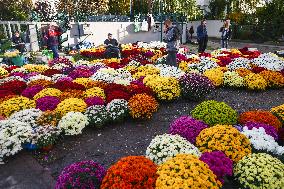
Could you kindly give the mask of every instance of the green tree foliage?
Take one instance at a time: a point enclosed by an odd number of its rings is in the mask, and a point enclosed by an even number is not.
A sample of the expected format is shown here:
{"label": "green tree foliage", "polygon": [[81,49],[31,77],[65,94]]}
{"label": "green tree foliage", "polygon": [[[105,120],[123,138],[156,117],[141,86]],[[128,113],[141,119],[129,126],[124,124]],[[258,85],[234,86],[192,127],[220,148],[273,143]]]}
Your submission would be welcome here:
{"label": "green tree foliage", "polygon": [[35,2],[35,6],[34,10],[39,18],[40,21],[46,22],[55,20],[56,12],[54,8],[53,6],[52,8],[50,1],[46,0],[39,0]]}
{"label": "green tree foliage", "polygon": [[256,21],[258,29],[264,36],[266,36],[271,39],[277,39],[283,36],[284,34],[284,0],[271,0],[271,1],[267,3],[264,7],[258,8],[256,12]]}
{"label": "green tree foliage", "polygon": [[109,13],[112,14],[125,15],[129,15],[130,13],[130,0],[109,0],[109,4],[108,5],[109,9]]}
{"label": "green tree foliage", "polygon": [[0,0],[0,20],[16,20],[21,21],[28,20],[32,7],[32,1],[30,0]]}
{"label": "green tree foliage", "polygon": [[208,18],[211,19],[223,19],[225,16],[225,12],[227,5],[227,1],[225,0],[211,0],[208,7],[210,10],[209,15],[208,13]]}
{"label": "green tree foliage", "polygon": [[109,10],[108,3],[109,5],[109,0],[64,0],[59,0],[57,7],[59,12],[64,12],[70,16],[71,17],[78,18],[82,18],[86,16],[94,15],[99,14],[105,14]]}

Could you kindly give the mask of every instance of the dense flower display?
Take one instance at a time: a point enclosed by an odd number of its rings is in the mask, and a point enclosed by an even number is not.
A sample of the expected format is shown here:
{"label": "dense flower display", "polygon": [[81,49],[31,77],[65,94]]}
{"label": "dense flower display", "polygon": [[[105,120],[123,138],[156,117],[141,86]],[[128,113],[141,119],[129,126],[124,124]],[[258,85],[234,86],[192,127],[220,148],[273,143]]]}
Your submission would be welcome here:
{"label": "dense flower display", "polygon": [[250,74],[244,77],[244,84],[248,89],[255,90],[264,90],[267,86],[267,82],[261,75],[253,73]]}
{"label": "dense flower display", "polygon": [[237,122],[237,112],[224,102],[219,102],[212,100],[208,100],[210,101],[205,101],[200,104],[194,108],[191,112],[192,117],[203,121],[207,124],[211,126],[213,126],[217,124],[236,124]]}
{"label": "dense flower display", "polygon": [[206,163],[213,172],[217,177],[218,180],[222,183],[224,183],[224,177],[227,176],[232,176],[233,174],[233,161],[227,157],[226,156],[223,152],[219,151],[214,151],[212,152],[206,152],[201,155],[200,160]]}
{"label": "dense flower display", "polygon": [[178,154],[191,154],[195,155],[199,157],[201,154],[198,149],[184,138],[178,135],[175,135],[166,134],[162,135],[159,135],[154,138],[151,142],[147,148],[146,153],[146,157],[147,157],[157,164],[160,164],[164,162],[170,158],[175,156]]}
{"label": "dense flower display", "polygon": [[100,128],[106,124],[109,121],[110,117],[109,112],[107,110],[106,106],[102,105],[95,105],[87,108],[85,114],[89,120],[89,124],[98,128]]}
{"label": "dense flower display", "polygon": [[38,126],[37,123],[37,119],[42,115],[42,111],[40,109],[36,109],[32,108],[33,109],[27,109],[16,112],[12,114],[9,118],[9,119],[16,120],[23,122],[34,128]]}
{"label": "dense flower display", "polygon": [[126,118],[129,112],[128,103],[126,100],[122,99],[116,99],[107,104],[106,108],[108,112],[110,117],[111,117],[112,121],[117,122],[121,121],[125,118]]}
{"label": "dense flower display", "polygon": [[34,96],[33,99],[36,100],[43,97],[48,96],[53,96],[58,97],[60,96],[62,92],[60,90],[53,88],[47,88],[42,90]]}
{"label": "dense flower display", "polygon": [[135,95],[130,99],[128,103],[130,111],[130,115],[134,118],[143,119],[147,118],[150,119],[154,113],[158,110],[158,102],[151,96],[144,94],[138,94],[136,95]]}
{"label": "dense flower display", "polygon": [[0,104],[0,115],[4,115],[4,116],[8,117],[15,112],[17,112],[21,110],[32,108],[35,108],[36,106],[36,104],[34,100],[31,100],[25,97],[13,97],[15,98],[11,98],[5,101]]}
{"label": "dense flower display", "polygon": [[237,162],[245,156],[251,153],[251,145],[249,140],[245,135],[241,134],[238,130],[231,126],[227,125],[216,125],[216,126],[202,130],[196,139],[196,144],[198,148],[199,148],[201,152],[209,152],[216,151],[216,150],[224,152],[227,156],[235,162]]}
{"label": "dense flower display", "polygon": [[32,128],[27,124],[16,120],[11,119],[9,120],[0,120],[0,143],[1,147],[0,154],[0,164],[3,160],[3,158],[13,155],[20,151],[22,148],[21,144],[27,141],[29,137],[30,137],[32,132]]}
{"label": "dense flower display", "polygon": [[[185,188],[216,189],[221,188],[221,183],[217,179],[216,175],[210,170],[208,165],[197,158],[196,156],[187,154],[181,155],[183,154],[178,154],[177,156],[167,161],[163,164],[159,166],[157,173],[158,174],[158,178],[156,182],[156,189]],[[202,178],[199,177],[202,175]]]}
{"label": "dense flower display", "polygon": [[83,129],[87,126],[89,122],[87,117],[85,115],[80,112],[70,112],[63,116],[62,118],[58,124],[58,127],[63,131],[65,135],[76,135],[81,134]]}
{"label": "dense flower display", "polygon": [[172,100],[177,98],[181,95],[181,91],[178,80],[172,77],[164,77],[156,75],[154,76],[146,76],[143,81],[145,85],[149,87],[153,90],[156,95],[158,99],[163,100]]}
{"label": "dense flower display", "polygon": [[123,188],[144,189],[153,189],[155,188],[155,184],[157,177],[156,170],[157,172],[157,166],[150,160],[142,156],[130,156],[121,159],[109,168],[105,177],[103,180],[101,187],[102,189],[115,188]]}
{"label": "dense flower display", "polygon": [[250,130],[254,128],[258,128],[256,129],[263,128],[265,131],[265,133],[271,136],[276,140],[278,139],[277,129],[274,127],[273,126],[262,123],[254,122],[247,122],[245,125],[247,128],[248,129]]}
{"label": "dense flower display", "polygon": [[271,111],[276,117],[277,115],[277,117],[282,123],[283,126],[284,122],[284,104],[281,105],[276,107],[273,107],[271,110]]}
{"label": "dense flower display", "polygon": [[52,96],[46,96],[41,98],[40,98],[36,100],[36,108],[41,109],[39,110],[44,111],[51,110],[51,111],[56,109],[57,105],[60,103],[60,99],[56,97]]}
{"label": "dense flower display", "polygon": [[195,144],[196,137],[197,137],[202,130],[208,127],[203,121],[195,120],[195,119],[188,116],[183,116],[177,119],[172,122],[169,129],[169,133],[174,135],[177,134],[183,137],[189,141],[190,143]]}
{"label": "dense flower display", "polygon": [[245,124],[248,122],[254,122],[267,124],[273,126],[277,130],[281,127],[281,123],[277,118],[276,116],[275,116],[271,113],[267,111],[258,110],[256,111],[249,111],[242,113],[239,117],[239,123],[244,124]]}
{"label": "dense flower display", "polygon": [[67,114],[69,112],[85,112],[87,105],[84,101],[84,100],[76,98],[71,98],[67,99],[58,104],[56,109],[55,110],[55,111],[63,116]]}
{"label": "dense flower display", "polygon": [[206,77],[199,74],[196,74],[192,73],[194,74],[189,74],[183,75],[180,79],[180,83],[182,95],[185,98],[193,100],[197,100],[202,99],[206,97],[206,95],[210,94],[214,88],[214,86],[212,82]]}
{"label": "dense flower display", "polygon": [[57,180],[55,189],[76,188],[86,188],[99,189],[102,181],[106,173],[106,171],[104,167],[98,163],[91,160],[89,161],[83,161],[75,163],[72,164],[64,168]]}
{"label": "dense flower display", "polygon": [[254,128],[250,130],[246,127],[244,127],[242,133],[243,134],[249,139],[251,143],[253,148],[258,151],[270,152],[270,153],[281,156],[282,155],[284,154],[284,147],[278,145],[278,144],[273,137],[267,134],[266,133],[264,129],[265,128],[259,127],[261,128]]}
{"label": "dense flower display", "polygon": [[263,153],[259,153],[257,154],[252,154],[245,157],[237,163],[234,169],[234,175],[237,179],[243,188],[256,189],[260,188],[269,189],[279,189],[284,187],[284,164],[279,160],[267,154]]}

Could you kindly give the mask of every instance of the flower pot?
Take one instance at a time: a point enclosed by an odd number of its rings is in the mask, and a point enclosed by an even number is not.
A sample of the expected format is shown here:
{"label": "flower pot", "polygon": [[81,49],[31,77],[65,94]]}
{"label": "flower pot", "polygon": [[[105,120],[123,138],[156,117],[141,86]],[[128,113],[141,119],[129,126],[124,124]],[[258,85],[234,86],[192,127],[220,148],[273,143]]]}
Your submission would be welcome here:
{"label": "flower pot", "polygon": [[53,149],[54,145],[53,147],[53,144],[51,144],[46,146],[45,146],[41,148],[42,151],[47,152]]}
{"label": "flower pot", "polygon": [[29,143],[25,143],[23,144],[22,145],[23,149],[30,151],[37,150],[38,148],[39,147],[35,144]]}

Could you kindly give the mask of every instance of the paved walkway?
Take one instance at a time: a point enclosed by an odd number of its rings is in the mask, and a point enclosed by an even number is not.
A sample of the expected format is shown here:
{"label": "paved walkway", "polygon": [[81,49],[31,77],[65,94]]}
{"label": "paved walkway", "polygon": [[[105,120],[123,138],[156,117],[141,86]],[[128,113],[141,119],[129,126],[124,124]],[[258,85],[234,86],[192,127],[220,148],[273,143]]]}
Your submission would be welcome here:
{"label": "paved walkway", "polygon": [[0,188],[3,189],[52,189],[55,185],[55,181],[51,175],[50,171],[44,169],[27,151],[22,153],[18,154],[12,158],[9,158],[9,162],[6,164],[0,165]]}
{"label": "paved walkway", "polygon": [[[240,48],[247,47],[256,48],[262,52],[264,53],[273,52],[280,50],[284,50],[284,46],[278,45],[280,46],[264,44],[253,43],[237,42],[232,41],[230,42],[229,43],[229,48]],[[208,47],[206,51],[209,52],[210,52],[213,50],[218,49],[222,46],[220,46],[220,41],[219,41],[216,39],[210,39],[208,42]],[[189,48],[191,52],[197,53],[198,49],[198,45],[193,45],[189,44],[187,45]],[[195,39],[194,41],[196,41]]]}

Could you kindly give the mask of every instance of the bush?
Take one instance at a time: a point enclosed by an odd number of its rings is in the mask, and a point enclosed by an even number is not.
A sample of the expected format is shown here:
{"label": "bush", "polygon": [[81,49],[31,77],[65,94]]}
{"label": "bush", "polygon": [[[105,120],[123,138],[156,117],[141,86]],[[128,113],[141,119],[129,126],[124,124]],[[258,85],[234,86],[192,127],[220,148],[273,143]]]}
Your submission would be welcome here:
{"label": "bush", "polygon": [[96,106],[92,106],[88,107],[85,113],[89,120],[89,124],[98,128],[101,128],[109,121],[110,117],[109,113],[106,108],[106,106],[102,105],[94,105]]}
{"label": "bush", "polygon": [[183,137],[189,141],[190,143],[195,144],[196,138],[203,129],[207,128],[207,125],[202,121],[196,120],[188,116],[183,116],[177,119],[172,122],[169,129],[169,133],[173,135],[177,134]]}
{"label": "bush", "polygon": [[134,118],[139,119],[150,119],[153,115],[153,113],[157,112],[158,108],[158,102],[151,96],[144,94],[137,94],[130,98],[130,99],[128,102],[129,107],[130,111],[130,115]]}
{"label": "bush", "polygon": [[255,110],[257,111],[249,111],[242,113],[239,117],[239,123],[244,125],[245,124],[248,122],[254,122],[267,124],[273,126],[277,131],[281,126],[281,122],[277,119],[278,118],[271,113],[271,112],[259,110]]}
{"label": "bush", "polygon": [[244,83],[247,88],[253,90],[265,90],[267,86],[267,82],[266,81],[261,75],[253,73],[250,74],[244,77]]}
{"label": "bush", "polygon": [[247,188],[252,189],[256,188],[271,189],[278,189],[283,188],[284,184],[284,164],[279,160],[267,154],[263,153],[259,153],[257,154],[252,154],[245,157],[237,163],[234,169],[234,175],[237,179],[243,188]]}
{"label": "bush", "polygon": [[201,152],[209,152],[216,151],[216,150],[224,152],[227,156],[235,162],[237,162],[245,156],[251,153],[251,145],[249,140],[246,136],[242,134],[235,128],[231,126],[227,125],[216,125],[216,126],[209,128],[205,129],[201,131],[196,140],[196,144],[198,148],[199,148]]}
{"label": "bush", "polygon": [[101,165],[91,160],[89,161],[83,161],[75,163],[72,164],[64,168],[60,175],[59,176],[56,183],[56,189],[75,188],[86,188],[99,189],[102,181],[106,173],[106,172],[105,168]]}
{"label": "bush", "polygon": [[180,83],[182,94],[183,97],[189,99],[195,100],[204,99],[206,96],[207,95],[211,93],[214,88],[214,86],[212,82],[206,77],[199,74],[193,74],[186,74],[180,78]]}
{"label": "bush", "polygon": [[208,100],[210,101],[205,101],[195,107],[191,112],[192,117],[196,119],[204,121],[207,125],[213,126],[217,124],[227,124],[232,125],[237,123],[237,112],[224,102],[219,102],[212,100]]}
{"label": "bush", "polygon": [[233,174],[233,161],[226,156],[223,152],[219,151],[215,151],[211,152],[206,152],[201,155],[200,160],[206,163],[213,172],[217,177],[218,180],[222,183],[224,183],[224,177],[227,176],[232,176]]}
{"label": "bush", "polygon": [[[216,175],[210,170],[208,165],[197,158],[196,156],[187,154],[179,154],[175,157],[170,159],[160,166],[157,172],[159,176],[156,183],[156,189],[160,189],[183,188],[214,188],[216,189],[221,188],[221,183],[217,179]],[[202,174],[202,180],[200,177]]]}
{"label": "bush", "polygon": [[157,177],[156,170],[157,172],[157,166],[150,160],[142,156],[128,156],[130,157],[125,157],[121,159],[116,163],[109,168],[106,175],[103,180],[101,187],[101,189],[118,188],[124,189],[125,188],[150,189],[154,189],[155,188],[155,184]]}

